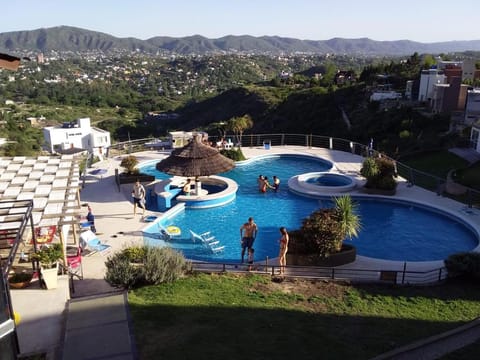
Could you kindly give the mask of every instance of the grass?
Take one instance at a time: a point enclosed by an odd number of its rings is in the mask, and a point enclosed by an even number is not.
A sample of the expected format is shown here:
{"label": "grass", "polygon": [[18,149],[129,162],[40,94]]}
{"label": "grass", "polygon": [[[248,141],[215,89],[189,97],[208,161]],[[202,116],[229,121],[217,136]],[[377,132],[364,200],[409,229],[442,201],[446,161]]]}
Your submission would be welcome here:
{"label": "grass", "polygon": [[279,283],[272,282],[270,277],[254,275],[215,275],[199,274],[182,279],[172,284],[145,287],[129,292],[129,302],[139,354],[142,359],[155,359],[161,354],[162,359],[243,359],[247,358],[266,359],[366,359],[410,342],[451,329],[475,318],[480,312],[480,287],[449,283],[442,285],[422,288],[339,284],[326,282],[286,281]]}
{"label": "grass", "polygon": [[468,161],[446,150],[424,153],[401,159],[400,162],[417,170],[445,179],[449,171],[453,169],[462,169],[468,167]]}

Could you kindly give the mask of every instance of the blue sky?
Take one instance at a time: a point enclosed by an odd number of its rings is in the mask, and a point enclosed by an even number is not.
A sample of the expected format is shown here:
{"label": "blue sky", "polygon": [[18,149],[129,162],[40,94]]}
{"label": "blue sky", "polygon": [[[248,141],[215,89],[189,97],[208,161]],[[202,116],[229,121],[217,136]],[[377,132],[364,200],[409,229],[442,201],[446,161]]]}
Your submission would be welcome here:
{"label": "blue sky", "polygon": [[0,0],[0,32],[37,29],[65,25],[103,32],[119,37],[133,37],[144,39],[156,36],[171,36],[178,37],[199,34],[213,39],[227,35],[273,35],[314,40],[326,40],[334,37],[353,38],[367,37],[376,40],[401,40],[406,39],[423,42],[480,39],[480,33],[475,29],[478,21],[477,2],[472,0],[458,0],[443,6],[443,2],[420,0],[346,0],[342,1],[320,0],[140,0],[131,1],[115,0],[24,0],[20,1]]}

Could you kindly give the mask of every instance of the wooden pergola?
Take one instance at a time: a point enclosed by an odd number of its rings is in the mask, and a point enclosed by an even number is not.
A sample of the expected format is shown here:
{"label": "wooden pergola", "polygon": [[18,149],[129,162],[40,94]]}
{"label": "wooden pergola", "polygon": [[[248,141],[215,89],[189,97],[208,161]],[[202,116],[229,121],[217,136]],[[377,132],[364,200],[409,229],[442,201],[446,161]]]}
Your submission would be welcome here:
{"label": "wooden pergola", "polygon": [[[70,241],[69,236],[73,236],[73,244],[78,244],[77,234],[79,230],[78,219],[80,212],[80,177],[79,166],[76,159],[73,155],[62,155],[64,156],[14,157],[0,157],[0,240],[6,240],[10,247],[14,246],[15,253],[18,249],[18,242],[25,244],[33,245],[33,251],[37,251],[38,238],[43,229],[55,229],[55,234],[51,234],[52,238],[56,235],[63,246],[65,265],[66,263],[66,246]],[[21,236],[17,238],[17,230],[22,230]],[[25,221],[29,221],[32,226],[24,226]],[[30,218],[25,220],[25,215]],[[5,259],[4,253],[1,259]],[[11,243],[15,237],[14,244]]]}

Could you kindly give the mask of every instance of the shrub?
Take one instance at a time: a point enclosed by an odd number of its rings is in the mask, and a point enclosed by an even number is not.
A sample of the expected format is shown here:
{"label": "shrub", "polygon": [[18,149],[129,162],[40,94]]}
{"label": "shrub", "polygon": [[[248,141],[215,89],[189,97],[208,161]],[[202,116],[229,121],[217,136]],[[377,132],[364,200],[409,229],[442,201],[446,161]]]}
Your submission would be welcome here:
{"label": "shrub", "polygon": [[147,250],[147,246],[132,246],[126,248],[122,250],[122,255],[126,257],[129,261],[129,262],[136,263],[142,263],[146,255]]}
{"label": "shrub", "polygon": [[121,287],[127,289],[134,287],[138,283],[140,276],[141,272],[140,268],[133,265],[126,256],[122,253],[117,253],[110,257],[109,257],[105,263],[107,268],[105,276],[106,281],[113,286],[117,287]]}
{"label": "shrub", "polygon": [[136,167],[138,163],[138,159],[133,155],[129,155],[129,156],[123,158],[120,164],[121,167],[125,168],[126,172],[129,174],[136,174],[138,173],[138,169],[136,169]]}
{"label": "shrub", "polygon": [[145,246],[133,246],[124,249],[110,257],[105,263],[107,268],[105,280],[113,286],[129,289],[141,285],[148,285],[157,284],[174,281],[191,269],[190,264],[180,253],[170,248],[165,248]]}
{"label": "shrub", "polygon": [[359,173],[367,179],[365,186],[366,188],[386,190],[392,190],[396,189],[397,183],[394,178],[396,175],[396,170],[394,161],[388,158],[384,157],[367,157],[364,161],[361,169]]}
{"label": "shrub", "polygon": [[143,271],[142,270],[143,280],[148,284],[158,284],[166,282],[173,282],[183,275],[188,270],[190,270],[190,266],[182,254],[170,248],[148,247],[145,255]]}
{"label": "shrub", "polygon": [[295,245],[298,250],[308,253],[315,254],[320,257],[326,257],[341,250],[343,242],[346,237],[356,237],[361,227],[359,216],[356,213],[356,204],[353,203],[350,196],[346,195],[334,199],[335,205],[333,208],[319,209],[303,220],[301,229],[294,232]]}
{"label": "shrub", "polygon": [[242,151],[241,152],[241,148],[237,148],[235,149],[228,149],[230,150],[224,149],[220,150],[220,153],[225,156],[235,161],[242,161],[246,159]]}
{"label": "shrub", "polygon": [[463,277],[467,278],[480,279],[480,253],[472,252],[466,252],[450,255],[444,262],[448,272],[448,277]]}

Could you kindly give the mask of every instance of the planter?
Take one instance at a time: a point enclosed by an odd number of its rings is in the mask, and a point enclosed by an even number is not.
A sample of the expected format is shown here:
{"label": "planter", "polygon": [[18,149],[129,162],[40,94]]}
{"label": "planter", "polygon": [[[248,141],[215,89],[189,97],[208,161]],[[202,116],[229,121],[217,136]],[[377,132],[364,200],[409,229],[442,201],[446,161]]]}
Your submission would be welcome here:
{"label": "planter", "polygon": [[363,187],[362,191],[365,193],[375,195],[377,195],[392,196],[396,194],[396,189],[387,190],[383,189],[369,188]]}
{"label": "planter", "polygon": [[9,282],[9,284],[10,288],[17,289],[22,289],[28,287],[30,285],[30,281],[26,281],[24,282]]}
{"label": "planter", "polygon": [[356,257],[356,250],[355,246],[343,244],[340,252],[331,254],[325,258],[320,258],[316,255],[300,254],[293,254],[287,253],[287,265],[310,266],[333,267],[347,264],[355,261]]}
{"label": "planter", "polygon": [[18,273],[11,276],[10,276],[8,280],[10,288],[18,289],[22,289],[25,288],[30,285],[31,279],[32,281],[33,274],[27,273]]}
{"label": "planter", "polygon": [[53,289],[57,288],[58,282],[58,262],[57,262],[55,267],[51,268],[46,268],[42,266],[41,268],[41,272],[43,280],[47,289]]}
{"label": "planter", "polygon": [[133,175],[122,173],[121,172],[118,176],[119,184],[125,184],[134,183],[138,180],[141,182],[151,182],[155,180],[155,176],[137,174],[139,175]]}

